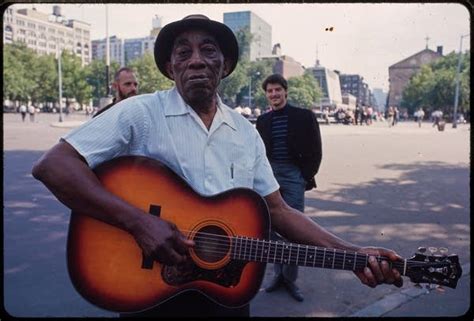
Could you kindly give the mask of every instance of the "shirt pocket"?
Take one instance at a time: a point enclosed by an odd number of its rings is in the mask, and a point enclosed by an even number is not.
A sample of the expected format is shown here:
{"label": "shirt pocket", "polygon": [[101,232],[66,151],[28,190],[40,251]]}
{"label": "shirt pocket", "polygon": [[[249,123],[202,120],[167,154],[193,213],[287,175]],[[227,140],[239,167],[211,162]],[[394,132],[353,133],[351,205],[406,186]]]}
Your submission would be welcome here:
{"label": "shirt pocket", "polygon": [[233,171],[232,176],[232,184],[234,188],[241,187],[252,188],[253,186],[253,171],[251,167],[248,163],[242,162],[236,162],[231,165],[231,170]]}

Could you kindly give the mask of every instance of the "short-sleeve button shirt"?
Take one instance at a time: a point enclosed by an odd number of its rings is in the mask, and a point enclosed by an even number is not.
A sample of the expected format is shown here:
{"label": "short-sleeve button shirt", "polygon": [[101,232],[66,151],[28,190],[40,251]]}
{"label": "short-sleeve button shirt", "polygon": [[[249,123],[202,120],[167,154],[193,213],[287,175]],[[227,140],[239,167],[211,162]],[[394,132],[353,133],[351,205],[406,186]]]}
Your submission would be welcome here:
{"label": "short-sleeve button shirt", "polygon": [[257,131],[249,121],[227,106],[218,98],[218,108],[209,131],[195,111],[187,105],[174,87],[170,90],[135,96],[119,102],[112,108],[62,137],[80,153],[92,168],[103,162],[120,156],[129,155],[145,156],[159,160],[188,182],[196,191],[204,195],[213,195],[232,188],[241,187],[251,188],[263,197],[279,189],[279,187],[265,153],[265,147]]}

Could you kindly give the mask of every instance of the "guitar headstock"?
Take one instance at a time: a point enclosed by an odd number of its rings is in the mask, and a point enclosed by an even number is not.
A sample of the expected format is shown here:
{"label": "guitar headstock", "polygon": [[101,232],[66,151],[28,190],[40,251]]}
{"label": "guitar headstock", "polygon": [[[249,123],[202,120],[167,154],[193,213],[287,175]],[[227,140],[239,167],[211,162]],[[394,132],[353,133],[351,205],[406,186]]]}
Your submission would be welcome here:
{"label": "guitar headstock", "polygon": [[419,248],[419,252],[417,253],[411,258],[407,260],[407,267],[406,276],[408,276],[413,283],[428,283],[446,286],[452,288],[456,288],[458,281],[462,274],[462,270],[460,265],[458,256],[454,254],[450,255],[446,255],[448,249],[442,248],[439,249],[440,254],[434,254],[439,250],[435,248],[429,248],[431,255],[425,255],[426,248]]}

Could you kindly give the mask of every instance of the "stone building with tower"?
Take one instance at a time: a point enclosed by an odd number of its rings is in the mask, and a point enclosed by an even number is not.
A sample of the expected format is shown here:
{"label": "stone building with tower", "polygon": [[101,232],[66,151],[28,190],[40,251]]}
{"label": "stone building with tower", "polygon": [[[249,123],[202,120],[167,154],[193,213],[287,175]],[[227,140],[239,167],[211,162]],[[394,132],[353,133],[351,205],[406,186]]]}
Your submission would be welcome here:
{"label": "stone building with tower", "polygon": [[443,56],[443,46],[438,46],[436,52],[426,47],[425,49],[394,64],[389,67],[389,83],[388,106],[400,107],[404,88],[406,87],[409,82],[411,77],[420,70],[422,65],[428,64]]}

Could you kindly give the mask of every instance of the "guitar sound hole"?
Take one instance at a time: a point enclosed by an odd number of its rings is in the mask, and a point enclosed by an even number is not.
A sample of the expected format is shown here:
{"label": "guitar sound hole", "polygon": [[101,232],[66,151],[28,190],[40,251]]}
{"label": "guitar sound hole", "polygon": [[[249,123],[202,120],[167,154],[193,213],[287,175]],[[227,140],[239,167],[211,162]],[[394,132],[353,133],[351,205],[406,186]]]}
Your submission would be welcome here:
{"label": "guitar sound hole", "polygon": [[230,243],[229,238],[226,232],[221,228],[217,226],[213,225],[209,225],[204,227],[198,231],[195,235],[193,239],[195,242],[194,251],[198,258],[208,263],[214,263],[219,261],[223,259],[230,250]]}

